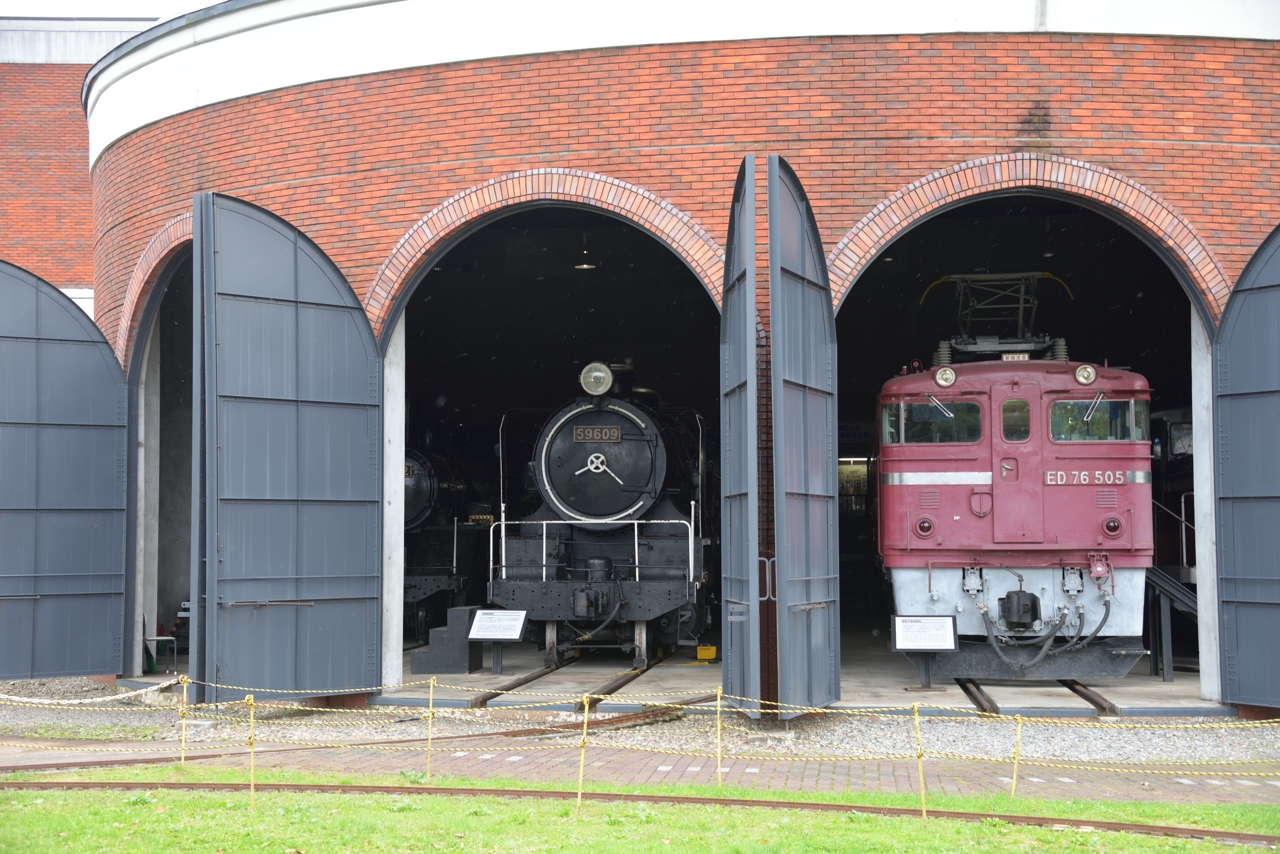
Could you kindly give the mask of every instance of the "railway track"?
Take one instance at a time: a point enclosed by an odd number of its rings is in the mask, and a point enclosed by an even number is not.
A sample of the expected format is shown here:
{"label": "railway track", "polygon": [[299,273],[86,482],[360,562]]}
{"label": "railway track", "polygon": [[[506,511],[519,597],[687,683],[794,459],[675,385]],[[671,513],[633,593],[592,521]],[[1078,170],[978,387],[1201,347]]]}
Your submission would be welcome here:
{"label": "railway track", "polygon": [[[1280,844],[1280,836],[1196,828],[1036,816],[931,810],[929,817],[975,822],[997,819],[1014,825],[1115,832],[1200,840],[1274,848]],[[582,800],[609,803],[651,803],[741,807],[819,812],[856,813],[889,817],[916,818],[921,815],[917,809],[768,799],[734,798],[582,792]],[[254,788],[260,792],[322,793],[331,794],[376,794],[522,798],[527,799],[574,800],[579,796],[573,791],[511,789],[493,788],[261,783]],[[106,790],[110,791],[165,790],[194,791],[249,791],[248,783],[221,783],[41,781],[27,782],[0,781],[0,788],[12,791]]]}
{"label": "railway track", "polygon": [[[179,748],[175,746],[172,754],[141,757],[92,760],[73,760],[57,763],[35,763],[0,765],[0,774],[33,771],[48,771],[171,763],[176,760]],[[571,722],[493,732],[439,736],[433,736],[432,742],[448,742],[492,738],[515,738],[581,732],[583,725]],[[671,710],[664,708],[618,715],[588,721],[589,730],[598,732],[655,722],[671,715]],[[248,748],[242,745],[233,745],[224,750],[200,751],[187,756],[186,761],[190,762],[249,754]],[[393,745],[426,744],[429,739],[421,737],[408,739],[370,740],[349,743],[354,749],[364,745]],[[259,748],[254,751],[257,756],[318,750],[327,748],[308,745],[289,747]]]}

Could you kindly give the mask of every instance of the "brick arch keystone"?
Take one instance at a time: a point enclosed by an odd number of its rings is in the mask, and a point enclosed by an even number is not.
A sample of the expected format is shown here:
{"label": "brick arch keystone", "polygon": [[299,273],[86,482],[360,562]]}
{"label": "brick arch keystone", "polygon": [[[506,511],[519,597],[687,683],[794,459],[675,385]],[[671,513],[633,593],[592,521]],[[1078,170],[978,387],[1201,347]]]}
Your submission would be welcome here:
{"label": "brick arch keystone", "polygon": [[863,271],[882,249],[925,217],[955,203],[992,192],[1022,189],[1043,189],[1091,200],[1137,226],[1172,255],[1188,275],[1215,321],[1219,320],[1232,286],[1225,272],[1191,224],[1155,193],[1118,173],[1093,164],[1050,155],[1010,154],[977,159],[942,169],[906,186],[877,205],[834,247],[827,260],[837,308]]}
{"label": "brick arch keystone", "polygon": [[433,253],[467,226],[500,209],[535,201],[560,201],[608,211],[628,221],[660,240],[687,263],[719,307],[724,268],[724,251],[690,215],[647,190],[604,175],[566,168],[545,168],[509,173],[456,194],[433,209],[407,232],[378,271],[364,301],[376,334],[381,335],[399,296]]}
{"label": "brick arch keystone", "polygon": [[168,263],[193,237],[193,215],[189,212],[171,220],[154,235],[137,262],[126,290],[125,297],[117,325],[114,351],[122,365],[127,369],[143,307],[148,296]]}

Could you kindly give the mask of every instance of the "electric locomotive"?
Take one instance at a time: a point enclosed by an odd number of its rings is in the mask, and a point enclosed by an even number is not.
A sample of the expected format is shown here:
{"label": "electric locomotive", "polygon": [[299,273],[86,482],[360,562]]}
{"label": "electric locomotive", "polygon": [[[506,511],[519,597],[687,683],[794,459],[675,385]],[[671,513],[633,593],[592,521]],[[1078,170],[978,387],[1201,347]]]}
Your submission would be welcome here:
{"label": "electric locomotive", "polygon": [[[706,477],[706,442],[700,416],[691,410],[660,407],[655,393],[631,387],[631,366],[592,363],[582,370],[579,380],[586,394],[566,404],[544,421],[534,443],[525,481],[542,502],[522,519],[508,519],[504,502],[490,541],[491,559],[488,601],[505,608],[526,611],[532,638],[545,646],[548,662],[557,662],[583,648],[614,648],[633,653],[636,668],[644,668],[665,648],[696,644],[709,618],[701,495]],[[500,452],[516,443],[500,432]]]}
{"label": "electric locomotive", "polygon": [[993,353],[1000,361],[945,362],[905,373],[885,383],[879,396],[878,548],[891,583],[898,616],[954,616],[959,649],[951,652],[907,652],[926,675],[955,678],[1075,679],[1124,676],[1142,654],[1145,569],[1153,564],[1152,476],[1149,425],[1150,388],[1144,377],[1127,370],[1067,360],[1065,342],[1045,342],[1053,353],[1033,361],[1026,352]]}

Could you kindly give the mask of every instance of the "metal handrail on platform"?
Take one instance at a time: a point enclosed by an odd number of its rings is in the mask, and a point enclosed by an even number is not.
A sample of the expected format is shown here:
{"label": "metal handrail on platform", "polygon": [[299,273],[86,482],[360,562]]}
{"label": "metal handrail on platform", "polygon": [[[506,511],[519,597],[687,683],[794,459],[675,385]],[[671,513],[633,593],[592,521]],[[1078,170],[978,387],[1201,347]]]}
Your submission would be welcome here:
{"label": "metal handrail on platform", "polygon": [[[507,563],[506,558],[507,525],[528,526],[540,525],[542,529],[542,582],[547,582],[547,525],[632,525],[633,535],[636,581],[640,581],[639,538],[639,525],[682,524],[688,529],[689,583],[695,583],[695,572],[694,553],[695,539],[692,521],[696,516],[696,502],[690,502],[691,512],[688,520],[680,519],[624,520],[534,520],[508,521],[505,517],[505,504],[501,505],[501,518],[490,525],[489,540],[489,583],[493,582],[495,568],[500,568],[501,580],[506,580]],[[500,528],[500,563],[494,564],[495,548],[494,532]]]}

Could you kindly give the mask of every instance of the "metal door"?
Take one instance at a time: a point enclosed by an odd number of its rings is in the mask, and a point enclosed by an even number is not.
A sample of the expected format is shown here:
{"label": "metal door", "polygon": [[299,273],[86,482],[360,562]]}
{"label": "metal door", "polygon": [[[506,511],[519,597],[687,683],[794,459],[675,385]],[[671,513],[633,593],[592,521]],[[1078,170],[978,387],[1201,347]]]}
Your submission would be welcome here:
{"label": "metal door", "polygon": [[[206,570],[206,677],[222,685],[324,693],[379,685],[380,508],[379,503],[380,364],[371,328],[355,294],[334,265],[300,231],[267,211],[225,196],[201,194],[197,207],[200,260],[195,271],[204,313],[203,393],[205,398]],[[213,699],[226,699],[236,693],[218,690]]]}
{"label": "metal door", "polygon": [[1041,424],[1039,384],[1030,383],[994,385],[987,421],[991,439],[994,542],[1000,543],[1044,543],[1043,481],[1040,437],[1046,433]]}
{"label": "metal door", "polygon": [[127,384],[112,349],[89,317],[59,290],[22,269],[0,261],[0,679],[120,673],[122,668],[125,553]]}
{"label": "metal door", "polygon": [[782,157],[768,156],[769,265],[776,552],[775,591],[778,604],[779,702],[785,706],[820,707],[840,699],[836,414],[836,343],[833,304],[822,245],[812,211],[799,179]]}
{"label": "metal door", "polygon": [[1223,685],[1224,702],[1280,707],[1280,581],[1280,232],[1277,228],[1254,255],[1230,296],[1215,341],[1216,384],[1218,561]]}
{"label": "metal door", "polygon": [[[758,700],[760,692],[759,508],[757,490],[757,421],[755,231],[754,155],[747,155],[740,166],[730,211],[722,305],[721,348],[721,486],[723,691],[732,697]],[[730,704],[758,711],[758,703],[730,698]]]}

